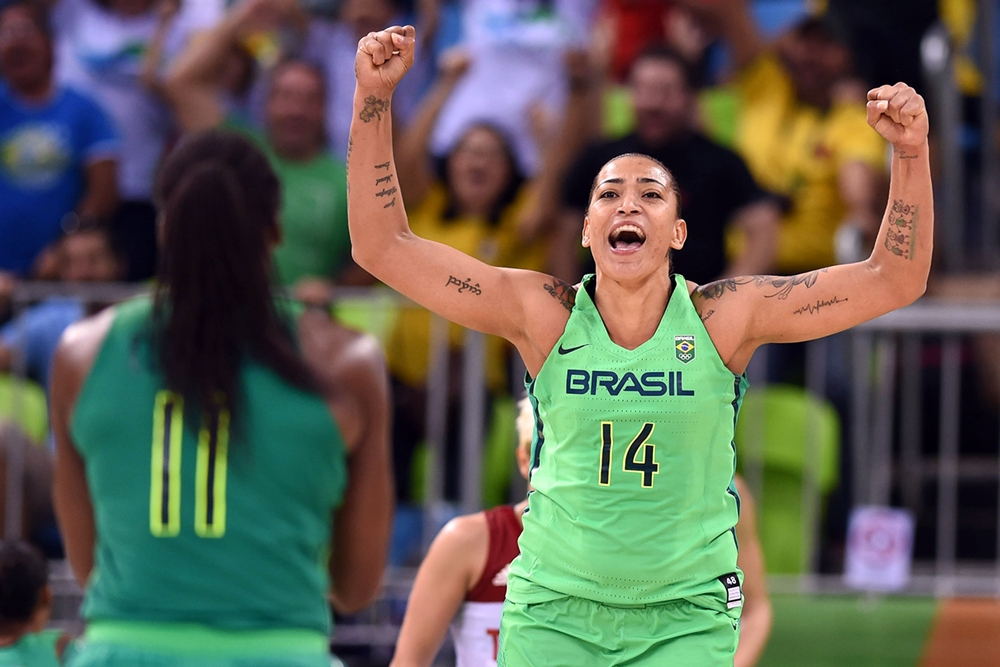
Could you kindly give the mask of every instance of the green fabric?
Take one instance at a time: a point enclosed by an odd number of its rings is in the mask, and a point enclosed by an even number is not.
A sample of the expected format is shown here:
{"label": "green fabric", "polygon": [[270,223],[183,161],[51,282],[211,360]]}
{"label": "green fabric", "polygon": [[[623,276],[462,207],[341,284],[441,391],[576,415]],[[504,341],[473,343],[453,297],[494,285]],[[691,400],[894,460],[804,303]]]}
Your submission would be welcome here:
{"label": "green fabric", "polygon": [[47,404],[44,390],[37,383],[3,374],[0,378],[0,424],[7,422],[13,423],[37,444],[44,444],[48,435],[48,421]]}
{"label": "green fabric", "polygon": [[536,415],[529,508],[524,515],[524,531],[519,541],[521,552],[509,570],[508,599],[522,604],[570,595],[618,606],[686,599],[711,609],[728,611],[722,575],[736,572],[737,545],[734,532],[739,502],[732,483],[735,471],[734,422],[747,381],[726,369],[692,304],[684,277],[677,275],[669,303],[653,337],[633,351],[612,343],[589,291],[595,278],[586,277],[565,330],[528,390]]}
{"label": "green fabric", "polygon": [[28,633],[12,646],[0,647],[0,667],[59,667],[60,663],[57,654],[57,644],[63,632],[55,630],[48,630],[36,633]]}
{"label": "green fabric", "polygon": [[250,360],[244,364],[241,381],[243,397],[232,428],[203,421],[193,408],[184,409],[182,399],[163,390],[164,381],[155,367],[148,339],[151,305],[147,297],[117,305],[114,322],[80,393],[71,424],[73,438],[84,461],[97,529],[96,560],[82,611],[88,621],[105,620],[194,623],[225,629],[311,629],[325,634],[329,629],[327,563],[334,510],[339,505],[346,483],[346,462],[342,438],[322,397],[292,387],[266,367]]}
{"label": "green fabric", "polygon": [[290,286],[307,277],[334,278],[350,258],[350,240],[347,219],[346,170],[344,164],[324,152],[306,162],[295,162],[284,159],[278,155],[262,133],[235,122],[226,126],[247,136],[266,154],[281,183],[282,189],[282,203],[280,213],[282,241],[275,251],[274,259],[278,276],[282,284]]}
{"label": "green fabric", "polygon": [[768,645],[757,667],[917,667],[920,663],[920,655],[930,633],[938,602],[932,598],[776,595],[772,597],[773,627]]}
{"label": "green fabric", "polygon": [[125,621],[97,621],[88,626],[86,636],[88,642],[115,644],[157,652],[177,655],[224,656],[228,657],[251,656],[263,654],[321,654],[326,652],[328,645],[327,636],[323,633],[310,630],[284,630],[227,631],[191,624],[148,623]]}
{"label": "green fabric", "polygon": [[162,653],[120,644],[88,641],[83,643],[78,653],[67,663],[67,667],[343,667],[341,662],[327,652],[289,655],[283,654],[243,655],[234,657],[226,656],[197,656]]}
{"label": "green fabric", "polygon": [[739,634],[739,622],[722,612],[705,609],[683,600],[637,608],[622,608],[573,597],[567,597],[536,604],[505,603],[501,623],[497,667],[597,666],[608,667],[619,665],[656,667],[732,665]]}

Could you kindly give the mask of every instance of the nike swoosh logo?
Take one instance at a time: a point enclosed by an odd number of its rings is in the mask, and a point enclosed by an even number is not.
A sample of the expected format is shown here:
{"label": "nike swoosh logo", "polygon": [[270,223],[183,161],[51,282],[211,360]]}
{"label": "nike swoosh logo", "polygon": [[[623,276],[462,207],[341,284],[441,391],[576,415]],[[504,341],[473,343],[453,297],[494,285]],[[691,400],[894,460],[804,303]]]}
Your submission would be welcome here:
{"label": "nike swoosh logo", "polygon": [[590,344],[584,344],[577,346],[569,348],[564,348],[561,343],[558,348],[558,353],[561,355],[566,355]]}

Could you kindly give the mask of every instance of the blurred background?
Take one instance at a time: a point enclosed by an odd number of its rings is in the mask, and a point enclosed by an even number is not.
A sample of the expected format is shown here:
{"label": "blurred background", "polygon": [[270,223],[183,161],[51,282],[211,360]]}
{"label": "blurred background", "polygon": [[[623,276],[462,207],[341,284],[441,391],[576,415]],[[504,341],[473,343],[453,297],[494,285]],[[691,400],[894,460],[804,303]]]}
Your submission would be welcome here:
{"label": "blurred background", "polygon": [[29,538],[53,561],[59,600],[56,623],[77,630],[80,592],[71,582],[51,508],[51,457],[46,390],[51,355],[62,331],[75,320],[146,289],[156,267],[156,213],[151,194],[158,167],[182,134],[218,126],[248,135],[268,155],[283,185],[283,242],[276,255],[275,277],[293,295],[382,340],[392,376],[397,514],[384,596],[371,610],[339,621],[331,644],[348,665],[388,665],[415,568],[440,526],[455,515],[523,498],[525,488],[514,463],[516,401],[523,395],[523,369],[507,343],[451,326],[379,285],[350,260],[344,164],[354,89],[354,54],[359,37],[392,24],[417,26],[417,62],[392,99],[398,178],[413,231],[499,265],[545,270],[574,283],[590,268],[579,238],[591,180],[606,159],[627,151],[647,152],[675,173],[691,239],[674,260],[677,272],[698,283],[749,273],[789,274],[865,258],[875,240],[887,196],[889,148],[865,123],[865,93],[874,86],[905,80],[929,102],[936,206],[936,255],[927,295],[914,305],[839,335],[809,344],[762,347],[748,372],[751,385],[736,434],[740,470],[755,497],[775,623],[761,666],[930,667],[1000,663],[1000,5],[990,0],[123,0],[0,0],[0,518],[3,536]]}

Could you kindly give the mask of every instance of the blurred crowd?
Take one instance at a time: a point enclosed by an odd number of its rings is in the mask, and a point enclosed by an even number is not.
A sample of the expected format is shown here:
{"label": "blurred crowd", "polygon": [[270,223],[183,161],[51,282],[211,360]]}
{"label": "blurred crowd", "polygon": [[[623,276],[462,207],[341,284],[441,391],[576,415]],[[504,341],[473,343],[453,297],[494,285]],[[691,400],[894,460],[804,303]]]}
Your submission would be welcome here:
{"label": "blurred crowd", "polygon": [[[677,272],[698,283],[739,274],[800,272],[867,257],[886,202],[888,147],[865,123],[865,91],[880,84],[906,81],[928,96],[920,63],[921,38],[933,24],[944,23],[956,49],[956,77],[962,94],[973,100],[985,86],[968,53],[974,46],[975,0],[235,0],[0,0],[0,323],[0,372],[18,368],[44,387],[52,351],[64,327],[100,306],[72,297],[54,297],[15,312],[11,297],[19,281],[105,282],[150,280],[156,274],[156,203],[152,198],[158,166],[183,134],[220,126],[251,138],[269,157],[282,182],[281,241],[276,253],[275,280],[304,301],[324,305],[343,287],[372,285],[372,279],[351,261],[344,166],[354,90],[354,56],[358,39],[388,25],[410,23],[418,28],[417,62],[392,100],[398,175],[413,231],[494,264],[544,270],[573,283],[591,268],[579,238],[593,179],[607,158],[637,151],[658,158],[673,171],[690,234],[687,246],[673,258]],[[430,318],[426,312],[402,310],[384,337],[393,382],[395,463],[399,502],[415,501],[426,421]],[[493,338],[484,345],[488,416],[496,414],[521,382],[507,346]],[[448,425],[457,424],[462,407],[462,330],[449,330]],[[455,498],[458,427],[448,428],[445,498]]]}

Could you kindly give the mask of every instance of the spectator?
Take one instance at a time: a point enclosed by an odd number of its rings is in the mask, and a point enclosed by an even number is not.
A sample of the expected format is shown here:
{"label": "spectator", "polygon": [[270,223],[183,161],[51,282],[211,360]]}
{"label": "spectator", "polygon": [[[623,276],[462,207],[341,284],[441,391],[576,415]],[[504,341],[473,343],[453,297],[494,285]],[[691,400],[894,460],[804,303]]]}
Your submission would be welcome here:
{"label": "spectator", "polygon": [[[572,86],[575,103],[569,106],[559,141],[551,144],[544,159],[554,168],[542,170],[534,182],[525,178],[507,133],[486,121],[471,125],[445,159],[437,162],[430,153],[430,134],[442,108],[471,64],[465,55],[454,51],[442,58],[440,76],[398,144],[397,155],[399,186],[412,204],[408,214],[413,233],[458,249],[490,264],[540,270],[547,262],[547,244],[543,242],[544,228],[525,229],[524,221],[539,202],[534,191],[545,187],[540,179],[554,173],[556,183],[561,179],[563,156],[585,119],[587,86],[579,82]],[[428,364],[430,313],[419,308],[402,311],[387,348],[394,393],[394,451],[398,498],[402,501],[410,500],[409,475],[413,452],[425,433],[424,420],[425,392]],[[490,392],[495,396],[507,389],[506,356],[507,346],[500,338],[489,337],[485,346],[486,381]],[[450,362],[449,401],[450,424],[458,417],[461,402],[460,359],[465,330],[453,325],[449,327]],[[446,445],[445,496],[453,499],[457,491],[457,429],[451,429]]]}
{"label": "spectator", "polygon": [[[350,125],[353,113],[353,96],[355,84],[354,62],[358,41],[370,32],[381,30],[391,25],[402,25],[406,23],[403,14],[405,0],[342,0],[340,7],[339,21],[314,20],[310,22],[305,50],[306,58],[323,65],[327,91],[326,124],[329,134],[329,144],[334,155],[341,160],[346,158]],[[405,124],[415,112],[425,79],[434,75],[428,58],[418,57],[413,68],[423,73],[422,77],[414,76],[407,86],[403,86],[393,97],[394,111]],[[423,27],[434,23],[438,2],[425,0],[418,5],[416,22],[422,38],[421,47],[427,42],[428,31]]]}
{"label": "spectator", "polygon": [[[738,156],[695,131],[692,124],[695,105],[695,96],[687,63],[678,53],[665,46],[652,46],[637,57],[630,74],[629,91],[636,118],[636,131],[620,139],[597,143],[588,148],[569,171],[563,193],[564,214],[560,226],[561,240],[553,245],[563,253],[553,267],[553,274],[577,280],[581,274],[579,263],[580,232],[593,181],[601,167],[612,158],[625,153],[645,153],[661,161],[672,171],[679,189],[682,215],[689,223],[689,235],[684,248],[674,259],[675,270],[689,279],[702,284],[727,276],[768,273],[772,270],[778,227],[779,211],[773,200],[758,188],[743,162]],[[727,263],[725,252],[725,234],[731,228],[741,231],[745,240],[742,252]]]}
{"label": "spectator", "polygon": [[113,212],[118,198],[115,183],[119,143],[107,116],[90,97],[74,88],[53,81],[53,46],[47,17],[38,5],[18,0],[0,9],[0,196],[0,281],[0,299],[11,291],[13,278],[29,276],[41,252],[58,238],[63,220],[101,220]]}
{"label": "spectator", "polygon": [[760,185],[788,199],[778,240],[776,268],[780,274],[800,273],[835,263],[860,259],[864,251],[862,237],[870,248],[881,217],[875,206],[886,160],[886,143],[868,128],[862,91],[851,86],[851,54],[824,19],[807,16],[769,48],[764,44],[748,11],[747,0],[720,0],[710,3],[682,0],[684,4],[719,28],[733,51],[740,116],[735,145]]}
{"label": "spectator", "polygon": [[515,155],[528,176],[537,173],[543,155],[530,128],[530,110],[539,105],[552,113],[561,113],[567,94],[565,70],[562,60],[565,51],[587,41],[597,0],[465,0],[463,20],[464,37],[462,45],[472,59],[469,71],[458,84],[442,110],[432,138],[432,152],[438,156],[448,154],[459,142],[471,125],[485,121],[501,129],[511,138]]}
{"label": "spectator", "polygon": [[[28,377],[43,385],[47,386],[51,359],[63,331],[70,325],[97,310],[99,306],[89,305],[75,297],[51,297],[30,308],[0,329],[0,371],[9,371],[14,367],[15,355],[23,354]],[[60,271],[60,279],[67,284],[90,282],[107,282],[122,279],[124,262],[113,246],[111,236],[105,228],[90,226],[75,230],[65,236],[56,247],[55,253]]]}
{"label": "spectator", "polygon": [[135,280],[151,277],[156,265],[155,210],[150,199],[155,171],[174,129],[169,110],[155,91],[147,88],[143,82],[149,80],[146,54],[151,48],[168,61],[177,54],[191,35],[214,24],[219,18],[222,0],[207,0],[203,2],[184,2],[175,17],[160,9],[157,0],[57,0],[54,15],[58,47],[58,73],[61,80],[91,92],[114,118],[122,134],[122,161],[118,176],[118,187],[123,201],[114,218],[114,230],[129,259],[128,278]]}
{"label": "spectator", "polygon": [[58,630],[45,630],[51,616],[53,601],[53,593],[48,581],[48,566],[42,554],[27,544],[18,540],[5,540],[0,543],[0,664],[32,666],[58,665],[70,638]]}
{"label": "spectator", "polygon": [[267,155],[282,184],[281,224],[283,236],[274,256],[279,279],[283,284],[314,292],[316,280],[328,288],[335,279],[353,283],[360,279],[351,260],[346,214],[346,175],[343,162],[330,156],[326,151],[325,112],[325,76],[319,68],[304,60],[283,60],[270,73],[263,132],[227,115],[226,90],[216,75],[232,62],[248,34],[304,21],[296,3],[285,0],[248,0],[234,7],[222,22],[203,39],[192,42],[166,77],[165,89],[185,132],[192,132],[222,125],[245,134]]}

